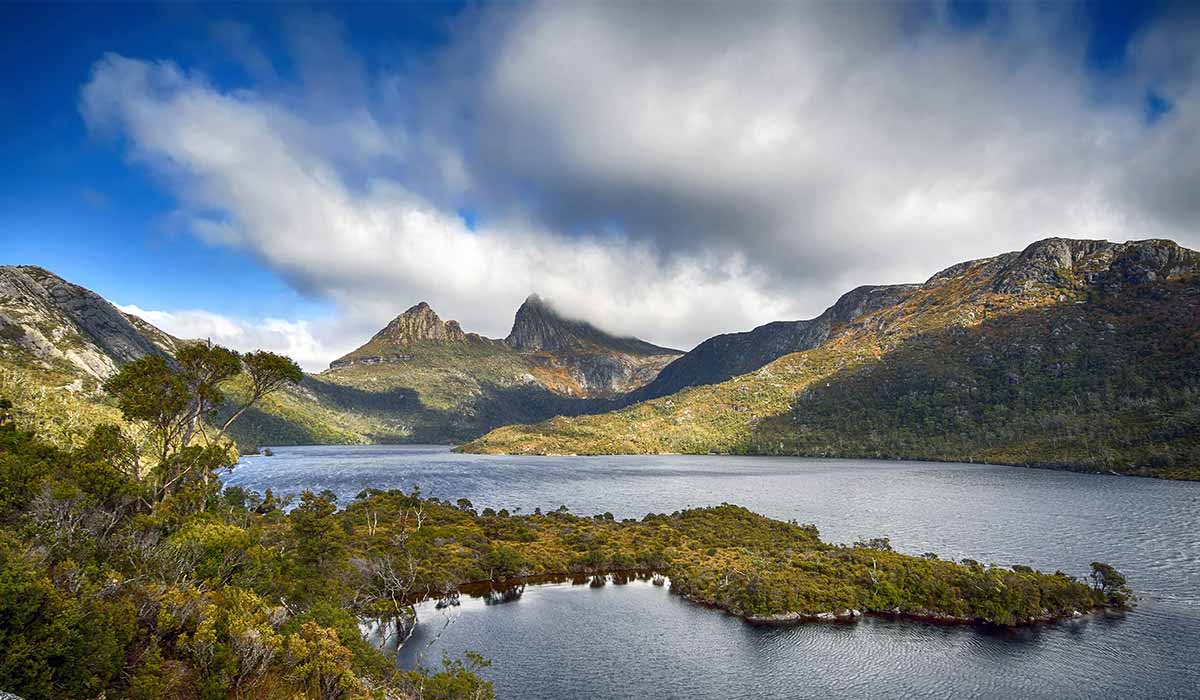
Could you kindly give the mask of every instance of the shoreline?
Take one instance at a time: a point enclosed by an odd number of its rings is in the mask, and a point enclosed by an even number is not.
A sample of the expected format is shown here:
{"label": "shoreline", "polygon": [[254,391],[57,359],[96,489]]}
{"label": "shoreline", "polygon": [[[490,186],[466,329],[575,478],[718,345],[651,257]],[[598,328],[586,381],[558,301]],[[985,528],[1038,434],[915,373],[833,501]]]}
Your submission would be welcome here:
{"label": "shoreline", "polygon": [[[447,448],[449,452],[456,454],[498,457],[545,457],[549,458],[590,457],[650,457],[673,456],[778,458],[909,463],[953,464],[1031,469],[1089,475],[1143,478],[1177,482],[1200,482],[1200,478],[1176,477],[1151,473],[1121,472],[1068,463],[1040,462],[1006,462],[952,458],[902,456],[849,456],[724,452],[605,452],[587,453],[467,451],[458,449],[467,443],[374,442],[370,443],[315,443],[260,446],[260,450],[270,447],[328,447],[351,446],[359,447],[392,446],[432,447]],[[240,453],[244,456],[266,456],[260,453]]]}
{"label": "shoreline", "polygon": [[[549,586],[562,585],[600,587],[638,582],[650,583],[695,606],[712,610],[741,619],[745,624],[756,627],[786,627],[813,624],[851,625],[866,617],[878,619],[929,624],[950,627],[968,627],[997,630],[1012,630],[1045,625],[1056,625],[1092,617],[1097,614],[1126,614],[1135,608],[1134,604],[1120,607],[1103,604],[1084,610],[1075,609],[1057,614],[1050,613],[1034,618],[1023,618],[1011,624],[1000,624],[977,618],[960,617],[933,610],[906,611],[896,608],[891,610],[843,609],[818,612],[786,612],[769,615],[754,615],[682,592],[672,587],[669,575],[659,571],[644,569],[620,569],[601,572],[573,572],[466,582],[447,595],[422,594],[405,600],[414,609],[411,625],[399,627],[403,634],[396,647],[397,652],[412,635],[420,621],[416,615],[415,606],[432,602],[437,609],[460,606],[460,595],[483,599],[484,605],[503,604],[519,600],[526,586]],[[386,623],[384,619],[373,619],[374,623]],[[596,584],[597,578],[604,578],[603,582]],[[510,593],[518,589],[516,596]]]}

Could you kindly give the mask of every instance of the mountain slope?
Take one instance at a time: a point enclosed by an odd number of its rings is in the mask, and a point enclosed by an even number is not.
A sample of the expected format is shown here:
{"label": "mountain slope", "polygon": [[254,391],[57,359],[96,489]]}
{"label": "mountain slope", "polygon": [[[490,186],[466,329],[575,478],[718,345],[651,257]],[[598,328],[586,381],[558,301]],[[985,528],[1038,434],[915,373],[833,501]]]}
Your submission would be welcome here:
{"label": "mountain slope", "polygon": [[174,351],[176,339],[138,318],[123,313],[106,300],[87,289],[70,283],[41,268],[32,266],[0,266],[0,341],[0,351],[14,360],[19,354],[47,366],[55,365],[76,369],[93,379],[104,379],[122,364],[150,354],[166,355]]}
{"label": "mountain slope", "polygon": [[463,447],[468,451],[554,453],[721,452],[974,460],[1197,478],[1200,472],[1200,255],[1168,241],[1110,242],[1047,239],[1018,252],[959,264],[933,277],[896,304],[863,314],[812,350],[787,355],[755,371],[715,385],[692,388],[610,413],[499,429]]}
{"label": "mountain slope", "polygon": [[[563,320],[544,302],[530,299],[517,314],[511,343],[465,332],[455,321],[442,321],[425,302],[400,315],[358,349],[335,362],[321,375],[307,375],[299,385],[281,390],[242,417],[231,429],[231,437],[244,448],[267,444],[371,442],[444,442],[471,439],[499,425],[614,408],[609,398],[627,387],[639,386],[678,353],[634,339],[615,338],[583,322]],[[126,363],[152,353],[171,357],[182,342],[144,320],[124,313],[97,294],[37,267],[0,266],[0,392],[18,399],[23,414],[46,434],[57,424],[78,424],[63,441],[72,442],[92,424],[119,418],[99,388],[100,382]],[[223,387],[236,403],[249,393],[243,377]],[[536,323],[544,348],[532,347],[525,329]]]}
{"label": "mountain slope", "polygon": [[100,382],[124,363],[151,354],[170,355],[180,341],[138,318],[125,314],[97,294],[66,281],[41,268],[32,266],[0,266],[0,396],[12,401],[24,427],[31,429],[61,445],[79,446],[97,424],[120,422],[120,414],[99,388]]}
{"label": "mountain slope", "polygon": [[630,403],[671,394],[690,386],[716,383],[755,370],[782,356],[818,347],[830,337],[838,327],[863,315],[900,302],[917,289],[918,285],[893,285],[889,286],[864,286],[847,293],[819,316],[811,320],[771,322],[747,332],[723,334],[710,338],[668,365],[647,385],[630,393],[628,399]]}

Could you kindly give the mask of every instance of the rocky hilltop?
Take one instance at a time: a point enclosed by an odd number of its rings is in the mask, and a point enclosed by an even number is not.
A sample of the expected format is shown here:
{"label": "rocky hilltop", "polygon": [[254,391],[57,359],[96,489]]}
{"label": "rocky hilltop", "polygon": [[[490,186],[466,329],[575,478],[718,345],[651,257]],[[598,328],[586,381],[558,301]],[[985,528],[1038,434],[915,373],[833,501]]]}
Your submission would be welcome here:
{"label": "rocky hilltop", "polygon": [[979,461],[1200,479],[1200,254],[1163,239],[1120,243],[1055,238],[1039,241],[1023,250],[954,265],[914,287],[888,288],[886,303],[850,303],[842,314],[862,313],[846,322],[833,322],[823,342],[717,384],[696,386],[608,413],[499,429],[465,446],[468,451],[542,453],[601,453],[710,452]]}
{"label": "rocky hilltop", "polygon": [[424,343],[452,344],[457,343],[492,344],[496,342],[474,333],[465,333],[457,321],[443,321],[427,303],[422,301],[395,318],[361,347],[331,363],[330,368],[335,369],[356,365],[366,365],[412,361],[417,348]]}
{"label": "rocky hilltop", "polygon": [[179,341],[139,318],[125,314],[94,292],[66,281],[42,268],[33,266],[0,266],[0,349],[13,356],[23,354],[30,360],[49,365],[65,365],[95,379],[106,378],[122,364],[150,354],[171,354]]}
{"label": "rocky hilltop", "polygon": [[457,321],[449,321],[443,322],[427,303],[422,301],[407,310],[391,322],[370,340],[373,342],[388,343],[396,345],[406,345],[425,340],[437,341],[460,342],[467,340],[467,334],[463,332]]}

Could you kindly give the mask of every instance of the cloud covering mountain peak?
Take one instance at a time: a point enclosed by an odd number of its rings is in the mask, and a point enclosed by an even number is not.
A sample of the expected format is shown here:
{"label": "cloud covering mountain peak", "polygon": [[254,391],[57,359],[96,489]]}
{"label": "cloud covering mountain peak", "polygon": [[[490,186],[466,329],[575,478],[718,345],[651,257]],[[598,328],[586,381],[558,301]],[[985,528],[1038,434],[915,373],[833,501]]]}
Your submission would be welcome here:
{"label": "cloud covering mountain peak", "polygon": [[[206,241],[247,250],[303,293],[333,301],[342,312],[337,331],[376,329],[394,314],[393,298],[422,298],[489,336],[531,288],[542,290],[566,315],[685,349],[714,333],[818,313],[843,290],[861,284],[917,281],[952,262],[1056,235],[1123,239],[1153,235],[1197,244],[1189,185],[1199,161],[1195,46],[1178,38],[1196,20],[1190,14],[1160,21],[1132,40],[1124,73],[1097,86],[1082,38],[1061,32],[1074,10],[1014,7],[965,29],[941,9],[917,18],[911,5],[760,5],[750,13],[723,6],[535,3],[463,13],[445,45],[403,68],[370,62],[348,45],[331,19],[287,25],[309,39],[293,42],[297,75],[227,85],[169,60],[151,61],[110,54],[98,60],[81,94],[80,109],[93,133],[119,136],[132,160],[163,176],[192,232]],[[1149,120],[1143,106],[1152,90],[1171,110]],[[231,41],[254,42],[253,33],[230,32]]]}

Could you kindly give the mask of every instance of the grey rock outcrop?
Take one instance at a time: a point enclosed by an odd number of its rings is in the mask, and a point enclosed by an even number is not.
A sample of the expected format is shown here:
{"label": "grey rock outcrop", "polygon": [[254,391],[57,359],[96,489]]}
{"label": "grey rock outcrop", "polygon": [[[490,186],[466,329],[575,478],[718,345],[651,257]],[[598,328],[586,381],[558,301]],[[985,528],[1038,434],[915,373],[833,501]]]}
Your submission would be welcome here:
{"label": "grey rock outcrop", "polygon": [[94,292],[70,283],[40,267],[30,266],[1,266],[0,271],[0,343],[49,363],[64,361],[93,377],[102,379],[113,373],[120,365],[151,354],[168,355],[173,351],[178,341],[142,319],[124,313]]}
{"label": "grey rock outcrop", "polygon": [[456,321],[443,321],[426,302],[422,301],[407,310],[392,321],[371,339],[374,340],[385,340],[397,345],[405,345],[424,340],[451,342],[461,342],[467,340],[467,335]]}

